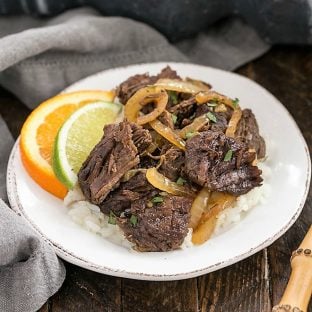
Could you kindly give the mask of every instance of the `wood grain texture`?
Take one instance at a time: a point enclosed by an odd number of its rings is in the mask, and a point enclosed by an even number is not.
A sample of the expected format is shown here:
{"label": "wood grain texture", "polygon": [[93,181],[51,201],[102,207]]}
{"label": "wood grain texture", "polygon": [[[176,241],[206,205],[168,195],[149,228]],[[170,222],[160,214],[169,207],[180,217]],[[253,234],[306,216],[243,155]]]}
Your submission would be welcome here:
{"label": "wood grain texture", "polygon": [[218,271],[198,278],[198,282],[200,306],[200,312],[217,312],[240,311],[270,311],[271,307],[269,289],[269,283],[268,268],[266,250],[263,250],[250,258]]}
{"label": "wood grain texture", "polygon": [[47,312],[51,311],[50,308],[50,300],[49,300],[37,311],[40,312]]}
{"label": "wood grain texture", "polygon": [[71,311],[80,311],[109,312],[121,312],[121,279],[97,273],[77,267],[69,263],[65,263],[66,267],[66,279],[59,292],[52,297],[50,301],[50,311],[56,312]]}
{"label": "wood grain texture", "polygon": [[[257,61],[251,63],[239,70],[239,73],[245,75],[254,80],[270,91],[274,95],[282,102],[294,118],[303,134],[306,140],[311,156],[312,152],[312,48],[289,48],[276,48]],[[296,249],[304,237],[309,227],[312,223],[312,189],[310,186],[310,191],[306,202],[300,217],[289,231],[268,248],[268,260],[270,272],[270,289],[272,306],[276,305],[279,301],[286,286],[291,270],[289,261],[292,251]],[[312,312],[312,304],[310,304],[308,311]],[[289,147],[291,150],[291,141]]]}
{"label": "wood grain texture", "polygon": [[[74,311],[151,312],[169,312],[174,311],[193,312],[197,311],[204,312],[270,312],[273,305],[277,304],[287,283],[290,272],[289,260],[291,253],[299,245],[312,221],[312,194],[311,189],[307,201],[300,217],[289,231],[268,248],[244,260],[229,267],[201,277],[182,281],[166,282],[152,282],[138,281],[111,277],[88,271],[66,263],[67,276],[62,288],[38,311],[43,312]],[[312,150],[312,48],[276,47],[259,59],[240,68],[237,72],[256,81],[270,91],[286,106],[297,122],[308,144],[311,154]],[[15,138],[18,136],[21,126],[29,112],[20,102],[7,92],[0,89],[0,113],[8,125]],[[312,304],[307,311],[312,312]]]}
{"label": "wood grain texture", "polygon": [[152,282],[123,279],[122,284],[122,311],[125,312],[147,312],[145,311],[154,312],[162,311],[183,312],[198,312],[197,280],[194,278],[180,281],[162,282]]}

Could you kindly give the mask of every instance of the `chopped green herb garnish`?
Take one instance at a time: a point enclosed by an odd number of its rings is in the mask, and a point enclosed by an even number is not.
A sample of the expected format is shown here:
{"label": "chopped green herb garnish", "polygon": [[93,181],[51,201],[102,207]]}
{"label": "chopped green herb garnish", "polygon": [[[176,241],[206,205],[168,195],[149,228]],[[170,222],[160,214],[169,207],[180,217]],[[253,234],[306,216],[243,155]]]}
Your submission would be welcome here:
{"label": "chopped green herb garnish", "polygon": [[199,134],[200,133],[196,131],[194,132],[190,131],[192,132],[187,132],[185,135],[186,139],[188,139],[194,136],[195,135]]}
{"label": "chopped green herb garnish", "polygon": [[187,132],[185,135],[186,138],[188,139],[192,137],[194,135],[193,132]]}
{"label": "chopped green herb garnish", "polygon": [[110,211],[108,222],[109,224],[116,225],[116,215],[112,212],[114,211]]}
{"label": "chopped green herb garnish", "polygon": [[237,108],[239,105],[239,99],[238,98],[234,98],[236,99],[232,100],[232,103],[235,108]]}
{"label": "chopped green herb garnish", "polygon": [[183,183],[186,183],[186,180],[181,177],[179,177],[176,182],[176,184],[181,185],[181,186],[185,184]]}
{"label": "chopped green herb garnish", "polygon": [[216,117],[213,113],[209,112],[205,115],[209,118],[208,119],[215,123],[217,122],[217,118]]}
{"label": "chopped green herb garnish", "polygon": [[233,152],[230,148],[225,155],[224,160],[225,161],[230,161],[231,160],[233,155]]}
{"label": "chopped green herb garnish", "polygon": [[172,120],[174,125],[175,123],[176,125],[177,120],[177,116],[175,114],[171,114]]}
{"label": "chopped green herb garnish", "polygon": [[174,91],[168,91],[168,92],[169,97],[171,101],[175,106],[178,102],[178,96],[176,92]]}
{"label": "chopped green herb garnish", "polygon": [[207,106],[210,107],[215,107],[219,104],[215,103],[211,102],[213,103],[207,103]]}
{"label": "chopped green herb garnish", "polygon": [[152,203],[162,203],[163,202],[163,198],[160,196],[154,196],[156,197],[152,198],[151,202],[152,200]]}
{"label": "chopped green herb garnish", "polygon": [[136,226],[138,221],[137,216],[133,215],[131,215],[130,220],[130,222],[132,226]]}

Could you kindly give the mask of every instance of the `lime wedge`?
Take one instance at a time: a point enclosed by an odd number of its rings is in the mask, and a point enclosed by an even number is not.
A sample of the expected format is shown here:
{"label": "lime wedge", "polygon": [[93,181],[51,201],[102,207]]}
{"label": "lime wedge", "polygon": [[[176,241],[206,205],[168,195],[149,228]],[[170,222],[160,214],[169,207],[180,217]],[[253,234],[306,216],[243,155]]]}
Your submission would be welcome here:
{"label": "lime wedge", "polygon": [[122,109],[122,105],[113,103],[98,101],[91,104],[89,104],[75,111],[64,123],[60,129],[55,140],[54,145],[52,162],[53,170],[56,176],[67,188],[72,189],[77,181],[77,173],[93,148],[100,140],[103,135],[103,129],[105,125],[112,123],[116,120]]}

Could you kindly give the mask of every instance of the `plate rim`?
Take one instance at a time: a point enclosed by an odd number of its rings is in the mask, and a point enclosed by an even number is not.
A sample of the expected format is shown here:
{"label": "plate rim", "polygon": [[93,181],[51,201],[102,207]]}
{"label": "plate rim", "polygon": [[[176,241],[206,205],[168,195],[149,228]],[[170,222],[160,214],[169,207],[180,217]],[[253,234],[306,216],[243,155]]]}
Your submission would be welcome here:
{"label": "plate rim", "polygon": [[184,65],[217,71],[243,79],[255,85],[275,100],[276,104],[284,110],[295,127],[298,136],[303,144],[307,165],[307,175],[305,181],[305,189],[299,205],[287,224],[282,227],[279,231],[261,243],[251,248],[247,251],[241,254],[212,265],[199,269],[181,273],[171,274],[159,274],[135,272],[129,272],[126,270],[115,270],[103,265],[96,264],[67,250],[57,243],[45,236],[37,226],[32,221],[24,211],[22,203],[20,202],[17,188],[16,177],[13,164],[15,160],[16,155],[19,151],[19,137],[16,141],[11,151],[8,163],[6,180],[7,184],[7,190],[9,202],[13,211],[24,218],[27,222],[55,251],[58,256],[71,263],[87,269],[101,273],[119,277],[143,280],[165,281],[166,280],[180,280],[195,277],[212,272],[233,264],[246,258],[269,246],[286,232],[295,222],[299,216],[303,208],[308,195],[311,178],[311,159],[308,147],[304,137],[293,117],[286,108],[276,97],[263,87],[254,81],[244,76],[231,72],[207,66],[189,63],[173,62],[151,62],[147,63],[135,64],[113,68],[101,71],[92,75],[86,77],[72,84],[63,90],[61,93],[69,92],[73,88],[89,79],[92,79],[103,74],[108,74],[113,71],[123,70],[132,67],[143,67],[151,65],[169,65],[173,66],[178,65]]}

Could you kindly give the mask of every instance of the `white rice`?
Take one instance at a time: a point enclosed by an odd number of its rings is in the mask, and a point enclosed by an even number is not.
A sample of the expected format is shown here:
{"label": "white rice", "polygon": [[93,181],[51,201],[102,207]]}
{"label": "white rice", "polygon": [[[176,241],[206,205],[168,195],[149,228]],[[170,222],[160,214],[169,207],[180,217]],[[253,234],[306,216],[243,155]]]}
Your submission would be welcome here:
{"label": "white rice", "polygon": [[234,206],[224,210],[218,215],[218,219],[216,227],[214,231],[214,235],[218,235],[227,230],[232,226],[240,221],[246,214],[250,210],[259,204],[265,203],[265,201],[270,191],[270,187],[269,182],[271,173],[271,169],[267,165],[263,163],[259,163],[258,166],[262,171],[263,183],[262,187],[257,187],[253,189],[245,195],[239,196]]}
{"label": "white rice", "polygon": [[[101,212],[99,207],[88,202],[85,198],[80,189],[77,187],[73,190],[68,192],[68,193],[64,200],[64,203],[69,209],[68,213],[72,220],[87,230],[105,238],[116,244],[123,246],[127,248],[132,248],[133,244],[126,240],[122,231],[117,225],[108,224],[108,217]],[[245,195],[240,196],[233,207],[227,209],[219,214],[216,228],[214,232],[215,236],[225,231],[230,227],[241,220],[248,211],[259,204],[264,202],[270,188],[268,183],[271,172],[270,168],[262,163],[258,165],[262,169],[263,173],[264,184],[260,187],[255,188]],[[192,246],[191,237],[192,239],[192,229],[190,229],[181,247],[183,249],[187,248]]]}

